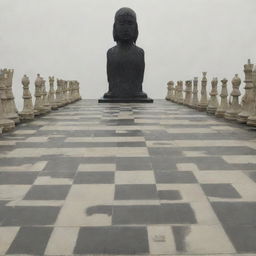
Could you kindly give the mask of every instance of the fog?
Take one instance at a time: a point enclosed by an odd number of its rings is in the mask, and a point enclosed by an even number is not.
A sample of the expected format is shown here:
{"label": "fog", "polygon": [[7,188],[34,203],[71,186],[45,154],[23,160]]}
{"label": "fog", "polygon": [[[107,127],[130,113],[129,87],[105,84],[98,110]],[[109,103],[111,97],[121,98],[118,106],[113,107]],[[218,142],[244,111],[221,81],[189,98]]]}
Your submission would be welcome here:
{"label": "fog", "polygon": [[112,36],[112,29],[115,12],[122,7],[130,7],[136,11],[139,29],[138,46],[144,49],[146,62],[143,89],[151,98],[164,98],[166,94],[166,83],[170,80],[186,80],[198,76],[200,81],[203,71],[207,71],[208,84],[210,88],[210,80],[214,77],[221,79],[225,77],[229,80],[228,86],[231,87],[230,82],[236,72],[244,80],[243,66],[250,57],[252,62],[256,62],[256,0],[250,0],[10,0],[0,0],[0,68],[14,68],[13,91],[19,110],[22,106],[22,90],[21,79],[24,74],[29,75],[31,92],[34,93],[34,83],[37,72],[48,80],[49,75],[68,80],[74,79],[80,81],[81,94],[83,98],[100,98],[108,88],[106,72],[106,50],[115,45]]}

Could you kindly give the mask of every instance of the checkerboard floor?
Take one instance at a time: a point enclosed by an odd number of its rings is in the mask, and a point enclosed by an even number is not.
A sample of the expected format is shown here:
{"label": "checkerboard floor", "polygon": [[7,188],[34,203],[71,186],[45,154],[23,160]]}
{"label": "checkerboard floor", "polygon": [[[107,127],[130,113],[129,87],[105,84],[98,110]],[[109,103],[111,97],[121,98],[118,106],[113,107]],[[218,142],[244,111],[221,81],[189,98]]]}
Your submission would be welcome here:
{"label": "checkerboard floor", "polygon": [[107,254],[133,254],[226,255],[256,255],[256,130],[246,126],[228,122],[183,106],[162,100],[157,100],[152,104],[98,104],[96,100],[83,100],[28,123],[22,124],[14,131],[3,135],[0,139],[0,255],[18,254],[41,255]]}

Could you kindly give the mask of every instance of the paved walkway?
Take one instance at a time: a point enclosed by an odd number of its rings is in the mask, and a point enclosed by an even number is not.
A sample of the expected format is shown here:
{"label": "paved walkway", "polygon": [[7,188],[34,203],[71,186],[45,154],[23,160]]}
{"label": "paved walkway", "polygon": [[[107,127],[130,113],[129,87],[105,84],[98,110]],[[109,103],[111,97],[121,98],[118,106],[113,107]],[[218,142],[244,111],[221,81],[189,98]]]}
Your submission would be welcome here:
{"label": "paved walkway", "polygon": [[219,254],[232,255],[238,253],[256,253],[256,130],[207,115],[186,107],[162,100],[157,101],[153,104],[98,104],[96,100],[83,100],[36,120],[19,126],[14,132],[3,135],[0,139],[0,255],[9,254],[58,255],[87,254],[193,254],[212,255]]}

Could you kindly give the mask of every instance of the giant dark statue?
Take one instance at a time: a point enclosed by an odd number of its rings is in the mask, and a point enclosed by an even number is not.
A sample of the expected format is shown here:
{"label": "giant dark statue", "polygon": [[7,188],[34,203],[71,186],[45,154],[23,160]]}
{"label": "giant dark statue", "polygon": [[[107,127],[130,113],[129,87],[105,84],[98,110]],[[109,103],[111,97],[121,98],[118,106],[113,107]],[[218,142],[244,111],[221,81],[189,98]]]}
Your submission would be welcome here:
{"label": "giant dark statue", "polygon": [[153,100],[147,97],[147,94],[142,91],[142,86],[145,66],[144,57],[144,50],[135,45],[138,35],[138,27],[136,18],[136,14],[131,8],[121,8],[116,13],[113,28],[113,35],[116,45],[108,50],[107,55],[107,75],[109,86],[108,92],[104,94],[103,98],[99,99],[99,103],[106,102],[153,102]]}

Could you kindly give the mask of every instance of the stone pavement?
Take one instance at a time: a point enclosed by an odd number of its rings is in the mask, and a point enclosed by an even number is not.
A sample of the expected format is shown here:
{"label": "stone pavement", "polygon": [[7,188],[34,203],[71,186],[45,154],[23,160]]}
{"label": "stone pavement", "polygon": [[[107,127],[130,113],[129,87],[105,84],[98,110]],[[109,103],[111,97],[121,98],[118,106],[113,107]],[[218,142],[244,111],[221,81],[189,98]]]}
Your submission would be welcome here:
{"label": "stone pavement", "polygon": [[186,107],[162,100],[157,100],[152,104],[98,104],[96,100],[83,100],[34,121],[18,126],[15,131],[4,135],[0,138],[0,255],[11,254],[53,255],[92,254],[145,254],[214,255],[218,254],[231,255],[241,254],[256,255],[256,130],[247,126],[229,122]]}

